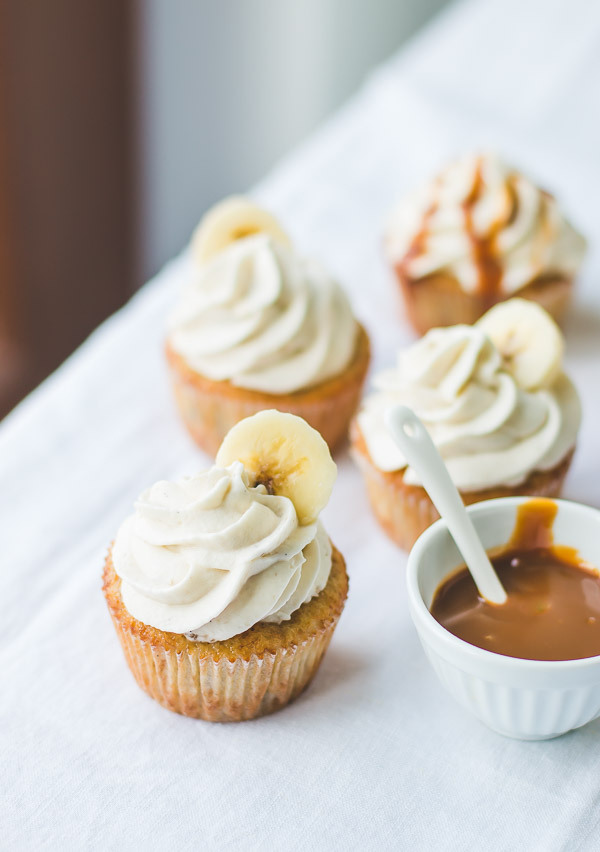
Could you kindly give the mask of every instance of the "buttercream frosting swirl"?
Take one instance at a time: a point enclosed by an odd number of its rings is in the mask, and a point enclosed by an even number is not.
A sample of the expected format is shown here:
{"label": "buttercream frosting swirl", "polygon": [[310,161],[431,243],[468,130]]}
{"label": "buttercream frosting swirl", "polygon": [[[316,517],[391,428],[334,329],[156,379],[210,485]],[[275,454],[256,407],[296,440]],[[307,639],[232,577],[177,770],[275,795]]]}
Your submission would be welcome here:
{"label": "buttercream frosting swirl", "polygon": [[262,232],[234,242],[205,265],[196,269],[194,278],[184,292],[170,319],[169,326],[169,343],[195,371],[214,381],[228,381],[237,386],[273,394],[289,393],[310,388],[340,374],[351,362],[355,353],[358,328],[347,297],[337,282],[314,261],[298,257],[293,251]]}
{"label": "buttercream frosting swirl", "polygon": [[388,431],[384,421],[384,412],[393,405],[403,404],[412,408],[425,425],[442,456],[457,487],[465,492],[500,486],[515,486],[524,481],[532,472],[550,469],[563,460],[574,446],[581,418],[579,398],[569,378],[562,371],[549,386],[533,391],[523,390],[504,366],[502,356],[483,332],[475,326],[459,325],[454,327],[433,329],[415,344],[399,354],[396,368],[385,371],[375,378],[376,392],[367,398],[357,420],[372,461],[382,471],[404,470],[405,481],[410,484],[421,484],[416,472],[410,468]]}
{"label": "buttercream frosting swirl", "polygon": [[161,630],[183,634],[192,640],[209,642],[224,640],[243,632],[259,622],[282,622],[325,587],[331,567],[331,545],[320,521],[300,527],[293,503],[286,497],[267,494],[264,486],[250,487],[242,463],[236,462],[224,469],[214,467],[206,472],[174,482],[160,481],[142,494],[135,504],[135,512],[121,526],[113,547],[113,561],[116,573],[122,578],[122,597],[127,610],[138,620]]}
{"label": "buttercream frosting swirl", "polygon": [[513,293],[542,276],[558,276],[570,278],[577,272],[585,252],[585,240],[564,217],[554,197],[505,164],[494,154],[477,156],[470,155],[455,161],[432,180],[405,198],[391,216],[386,235],[387,251],[393,263],[411,280],[417,280],[435,273],[450,273],[467,293],[494,288],[506,294]]}

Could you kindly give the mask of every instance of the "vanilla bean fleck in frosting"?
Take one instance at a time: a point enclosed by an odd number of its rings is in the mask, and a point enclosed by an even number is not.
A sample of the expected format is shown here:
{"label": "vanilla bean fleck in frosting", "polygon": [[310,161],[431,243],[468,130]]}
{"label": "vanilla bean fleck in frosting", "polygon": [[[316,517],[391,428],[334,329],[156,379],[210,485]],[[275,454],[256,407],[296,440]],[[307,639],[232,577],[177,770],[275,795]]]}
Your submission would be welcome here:
{"label": "vanilla bean fleck in frosting", "polygon": [[273,394],[290,393],[310,388],[340,374],[350,365],[355,353],[358,327],[347,298],[341,287],[316,262],[298,257],[293,251],[263,232],[234,242],[206,264],[195,269],[194,277],[185,290],[169,321],[169,344],[197,372],[213,381],[229,381],[235,386]]}
{"label": "vanilla bean fleck in frosting", "polygon": [[574,229],[561,212],[555,198],[493,155],[471,156],[458,159],[427,184],[406,197],[390,217],[386,235],[386,250],[391,261],[408,280],[415,281],[433,274],[444,273],[452,275],[466,293],[491,292],[510,294],[543,277],[572,278],[581,264],[586,246],[584,238]]}
{"label": "vanilla bean fleck in frosting", "polygon": [[457,487],[466,492],[500,486],[515,486],[524,481],[532,472],[550,469],[562,461],[574,447],[581,418],[579,398],[573,384],[561,370],[547,386],[534,390],[524,390],[505,367],[502,356],[482,330],[475,326],[459,325],[428,332],[420,341],[399,354],[396,367],[383,372],[374,379],[376,391],[367,398],[358,417],[358,424],[373,463],[382,471],[404,471],[405,483],[421,485],[416,472],[410,468],[388,431],[384,421],[385,410],[401,403],[412,408],[425,425],[442,456]]}
{"label": "vanilla bean fleck in frosting", "polygon": [[122,581],[121,592],[124,605],[133,617],[160,630],[184,634],[191,640],[208,642],[224,640],[240,634],[259,622],[281,623],[326,586],[332,563],[332,547],[320,521],[300,527],[293,503],[286,497],[268,494],[264,486],[250,487],[242,463],[236,462],[224,469],[214,467],[206,472],[174,482],[158,482],[142,494],[135,505],[135,513],[122,524],[113,547],[112,556],[115,571]]}

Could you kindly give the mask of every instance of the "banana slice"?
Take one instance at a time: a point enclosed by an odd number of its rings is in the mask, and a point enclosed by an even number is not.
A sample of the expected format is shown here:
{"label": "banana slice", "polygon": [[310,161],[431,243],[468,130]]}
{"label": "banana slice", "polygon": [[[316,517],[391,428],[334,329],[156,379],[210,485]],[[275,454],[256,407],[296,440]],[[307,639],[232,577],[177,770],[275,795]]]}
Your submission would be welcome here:
{"label": "banana slice", "polygon": [[209,210],[201,220],[192,237],[192,252],[197,262],[202,265],[234,242],[248,236],[259,233],[267,233],[283,244],[290,246],[290,240],[277,221],[271,214],[255,205],[249,200],[241,196],[232,196],[222,201]]}
{"label": "banana slice", "polygon": [[300,525],[312,523],[329,500],[336,477],[337,469],[326,443],[319,433],[298,416],[273,410],[266,410],[238,422],[226,435],[216,457],[216,464],[223,468],[236,461],[241,461],[253,485],[264,484],[270,493],[288,497],[294,504]]}
{"label": "banana slice", "polygon": [[560,373],[564,349],[564,339],[559,327],[548,313],[535,302],[520,298],[514,298],[498,304],[491,309],[476,323],[492,341],[503,357],[505,369],[512,374],[519,386],[526,390],[534,390],[550,386]]}

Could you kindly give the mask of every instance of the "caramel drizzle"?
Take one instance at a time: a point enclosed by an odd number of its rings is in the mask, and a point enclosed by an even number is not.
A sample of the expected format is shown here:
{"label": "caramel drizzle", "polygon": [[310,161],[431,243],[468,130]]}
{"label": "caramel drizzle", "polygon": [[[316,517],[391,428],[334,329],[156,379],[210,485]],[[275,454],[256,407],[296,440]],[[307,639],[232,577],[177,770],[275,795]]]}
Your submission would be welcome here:
{"label": "caramel drizzle", "polygon": [[[478,272],[478,283],[477,290],[486,305],[490,306],[498,300],[503,272],[502,264],[498,256],[496,241],[500,231],[514,221],[517,211],[517,198],[514,186],[514,179],[511,174],[507,180],[507,188],[512,202],[509,220],[500,219],[492,224],[487,234],[482,236],[476,233],[473,221],[473,210],[480,198],[484,187],[482,175],[482,159],[477,162],[472,188],[462,203],[466,233],[470,241],[473,260]],[[407,271],[411,261],[425,253],[427,248],[428,226],[440,203],[435,199],[424,213],[420,226],[403,258],[398,265],[399,271],[403,273],[406,280],[410,282],[414,280]]]}
{"label": "caramel drizzle", "polygon": [[558,506],[555,501],[547,498],[534,498],[520,505],[517,512],[515,526],[505,550],[528,550],[541,548],[546,549],[552,548],[554,544],[553,526],[558,510]]}
{"label": "caramel drizzle", "polygon": [[553,525],[558,511],[558,505],[551,499],[538,497],[527,501],[518,508],[515,525],[510,540],[504,550],[519,550],[524,551],[536,549],[544,549],[550,551],[558,559],[582,567],[586,567],[584,561],[576,549],[572,547],[554,543]]}
{"label": "caramel drizzle", "polygon": [[[400,266],[406,271],[412,260],[422,255],[426,252],[427,246],[428,226],[431,219],[439,207],[439,202],[435,199],[425,212],[422,219],[420,228],[415,235],[409,247],[401,261]],[[408,279],[411,276],[407,275]]]}
{"label": "caramel drizzle", "polygon": [[466,233],[471,243],[473,259],[478,271],[478,291],[485,301],[491,305],[496,301],[499,294],[503,269],[496,252],[496,238],[504,223],[500,221],[493,223],[488,233],[483,236],[476,233],[473,222],[473,208],[479,200],[484,186],[482,175],[482,163],[479,159],[476,169],[472,188],[462,204],[463,209]]}

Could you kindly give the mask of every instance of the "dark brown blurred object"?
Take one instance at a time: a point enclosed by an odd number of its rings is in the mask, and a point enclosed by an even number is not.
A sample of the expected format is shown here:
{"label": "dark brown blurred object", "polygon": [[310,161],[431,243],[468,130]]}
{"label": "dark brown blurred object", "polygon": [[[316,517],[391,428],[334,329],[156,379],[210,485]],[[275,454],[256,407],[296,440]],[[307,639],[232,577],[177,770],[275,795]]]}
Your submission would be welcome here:
{"label": "dark brown blurred object", "polygon": [[99,322],[125,302],[136,286],[135,187],[135,0],[104,0],[95,3],[78,0],[0,0],[0,417],[65,358]]}

